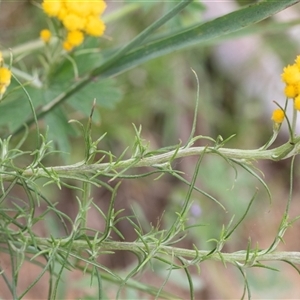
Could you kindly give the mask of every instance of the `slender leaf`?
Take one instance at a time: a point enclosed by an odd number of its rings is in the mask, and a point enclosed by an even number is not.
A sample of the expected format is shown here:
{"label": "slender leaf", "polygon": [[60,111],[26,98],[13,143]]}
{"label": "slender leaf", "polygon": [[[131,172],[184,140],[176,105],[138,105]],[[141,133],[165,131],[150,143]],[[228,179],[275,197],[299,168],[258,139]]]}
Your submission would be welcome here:
{"label": "slender leaf", "polygon": [[172,53],[179,50],[183,50],[189,47],[198,45],[213,39],[232,33],[259,22],[285,9],[290,6],[300,2],[299,0],[287,0],[283,1],[265,0],[233,12],[213,20],[182,31],[176,34],[161,39],[142,46],[138,49],[133,51],[119,59],[104,72],[102,67],[97,68],[92,72],[93,76],[100,75],[105,77],[121,73],[138,65],[160,56]]}
{"label": "slender leaf", "polygon": [[[121,50],[96,67],[88,74],[65,90],[65,91],[48,103],[37,112],[37,118],[40,118],[65,101],[72,95],[80,90],[89,83],[92,78],[99,76],[105,78],[122,73],[141,64],[161,56],[172,53],[179,50],[183,50],[189,47],[204,44],[208,41],[236,32],[261,21],[299,2],[300,0],[285,0],[281,1],[265,0],[233,12],[203,24],[199,24],[175,34],[148,43],[137,48],[126,54]],[[139,40],[135,38],[122,49],[127,51],[132,48],[127,45],[136,45],[145,40],[148,35]],[[31,118],[25,123],[30,126],[35,120]],[[19,132],[24,128],[20,126],[14,133]],[[152,33],[151,29],[147,34]],[[158,20],[158,25],[161,25]],[[114,61],[111,60],[114,56]]]}

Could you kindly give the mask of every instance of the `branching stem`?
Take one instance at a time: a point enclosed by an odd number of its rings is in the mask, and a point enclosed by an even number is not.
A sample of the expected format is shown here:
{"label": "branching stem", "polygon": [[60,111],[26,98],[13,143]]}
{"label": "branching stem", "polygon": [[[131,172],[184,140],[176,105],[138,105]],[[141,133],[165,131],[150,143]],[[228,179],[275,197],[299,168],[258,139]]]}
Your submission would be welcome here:
{"label": "branching stem", "polygon": [[[277,251],[266,253],[263,251],[255,251],[252,253],[245,250],[230,253],[218,252],[211,254],[211,251],[201,250],[195,250],[163,245],[157,245],[157,243],[147,243],[147,250],[144,243],[140,242],[130,242],[108,241],[97,244],[99,252],[116,251],[130,251],[134,253],[138,253],[147,251],[151,252],[155,250],[157,254],[170,255],[177,257],[184,257],[187,259],[192,259],[197,258],[197,262],[206,259],[217,261],[223,261],[227,263],[235,263],[237,262],[242,264],[246,262],[254,264],[258,262],[269,261],[288,261],[294,264],[300,264],[300,252],[282,251]],[[43,238],[35,237],[36,241],[40,248],[51,247],[52,241],[48,238]],[[74,240],[72,245],[73,249],[82,249],[88,246],[86,240]],[[64,244],[69,243],[69,239],[62,239],[60,242],[61,250],[64,251]],[[250,258],[253,254],[253,258],[249,259]]]}
{"label": "branching stem", "polygon": [[[218,153],[231,159],[241,160],[242,162],[261,160],[281,160],[291,157],[300,153],[300,138],[296,137],[293,145],[288,142],[279,147],[268,150],[257,149],[251,150],[236,149],[207,147],[197,147],[181,148],[163,153],[155,154],[155,152],[146,153],[143,157],[138,158],[136,157],[124,160],[114,162],[94,164],[85,164],[84,162],[71,165],[45,168],[25,169],[21,176],[28,178],[33,176],[40,177],[49,177],[49,172],[52,172],[61,177],[75,176],[80,174],[83,175],[94,175],[98,173],[104,175],[113,171],[121,170],[134,165],[134,168],[145,167],[160,167],[174,159],[176,159],[190,156],[201,155],[204,151],[208,154]],[[17,174],[14,172],[3,172],[0,176],[1,180],[13,180]]]}

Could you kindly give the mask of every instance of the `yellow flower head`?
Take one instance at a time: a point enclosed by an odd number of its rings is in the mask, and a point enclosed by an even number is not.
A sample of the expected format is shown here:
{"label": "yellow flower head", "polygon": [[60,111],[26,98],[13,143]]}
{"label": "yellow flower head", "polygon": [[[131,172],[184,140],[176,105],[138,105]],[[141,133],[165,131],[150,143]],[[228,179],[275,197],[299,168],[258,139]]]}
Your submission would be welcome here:
{"label": "yellow flower head", "polygon": [[69,31],[80,30],[84,28],[85,24],[85,19],[75,14],[67,14],[63,19],[62,21],[65,28]]}
{"label": "yellow flower head", "polygon": [[8,69],[4,67],[1,67],[0,70],[0,98],[4,94],[11,81],[11,71]]}
{"label": "yellow flower head", "polygon": [[84,39],[84,35],[81,31],[77,30],[73,31],[68,32],[66,40],[70,45],[74,46],[78,46],[82,43]]}
{"label": "yellow flower head", "polygon": [[76,15],[84,17],[90,14],[91,13],[90,8],[91,4],[92,5],[94,4],[86,0],[86,2],[65,2],[65,6],[67,11],[70,13],[76,14]]}
{"label": "yellow flower head", "polygon": [[10,84],[11,80],[11,71],[8,69],[4,67],[1,67],[0,70],[0,85],[3,85],[8,86]]}
{"label": "yellow flower head", "polygon": [[294,107],[296,110],[300,111],[300,95],[298,95],[294,100]]}
{"label": "yellow flower head", "polygon": [[279,108],[280,109],[276,109],[273,111],[272,118],[271,118],[275,123],[280,124],[282,123],[285,117],[284,111],[283,110]]}
{"label": "yellow flower head", "polygon": [[284,94],[285,94],[287,98],[295,98],[297,96],[298,92],[298,85],[294,84],[289,84],[291,85],[286,85],[285,89],[284,90]]}
{"label": "yellow flower head", "polygon": [[52,35],[50,31],[51,30],[45,29],[44,29],[40,31],[40,38],[46,43],[48,43],[50,40]]}
{"label": "yellow flower head", "polygon": [[91,8],[92,14],[96,15],[100,16],[99,15],[103,14],[103,13],[106,8],[106,4],[103,0],[99,0],[95,2],[90,4]]}
{"label": "yellow flower head", "polygon": [[60,21],[63,21],[65,18],[69,13],[69,11],[65,8],[64,4],[59,11],[57,17]]}
{"label": "yellow flower head", "polygon": [[284,82],[288,85],[296,84],[296,83],[300,82],[300,71],[297,65],[295,64],[291,65],[287,65],[289,66],[285,67],[281,76],[283,81]]}
{"label": "yellow flower head", "polygon": [[105,26],[104,22],[97,17],[91,16],[87,18],[87,22],[85,28],[85,32],[89,35],[97,37],[102,36],[105,30]]}
{"label": "yellow flower head", "polygon": [[42,4],[42,7],[44,11],[48,16],[52,17],[56,17],[59,13],[62,7],[62,1],[58,0],[54,1],[48,0],[44,0]]}

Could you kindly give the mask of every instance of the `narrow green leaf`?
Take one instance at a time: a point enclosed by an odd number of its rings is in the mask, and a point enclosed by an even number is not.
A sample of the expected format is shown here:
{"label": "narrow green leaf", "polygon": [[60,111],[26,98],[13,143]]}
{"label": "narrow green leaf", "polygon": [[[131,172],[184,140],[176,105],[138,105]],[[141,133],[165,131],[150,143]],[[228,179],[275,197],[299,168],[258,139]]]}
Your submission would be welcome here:
{"label": "narrow green leaf", "polygon": [[[193,46],[206,43],[208,41],[231,34],[251,25],[259,22],[299,2],[300,0],[285,0],[281,1],[265,0],[233,12],[203,24],[199,24],[175,34],[148,43],[137,48],[132,48],[140,44],[156,29],[169,19],[165,15],[142,33],[126,45],[118,52],[94,69],[87,75],[82,77],[81,80],[73,84],[58,96],[48,103],[37,112],[37,118],[39,119],[66,100],[81,89],[90,82],[91,78],[98,76],[105,78],[122,73],[141,64],[161,56]],[[35,121],[32,117],[25,122],[29,126]],[[14,134],[19,132],[24,128],[21,126],[14,131]],[[179,12],[174,8],[175,13]],[[190,2],[186,0],[185,3]]]}
{"label": "narrow green leaf", "polygon": [[[131,50],[137,47],[138,46],[156,30],[172,18],[181,11],[185,7],[193,1],[191,0],[183,0],[179,3],[175,7],[162,17],[153,23],[139,34],[133,40],[127,44],[113,55],[107,60],[98,68],[95,71],[97,70],[98,72],[107,69]],[[97,74],[97,72],[92,72],[92,76]]]}
{"label": "narrow green leaf", "polygon": [[146,62],[152,59],[197,45],[222,36],[232,33],[259,22],[299,2],[299,0],[287,0],[283,1],[265,0],[241,9],[207,22],[182,31],[173,35],[154,41],[142,46],[138,49],[127,54],[119,59],[104,72],[102,67],[97,68],[91,73],[94,75],[100,75],[106,77],[120,73]]}

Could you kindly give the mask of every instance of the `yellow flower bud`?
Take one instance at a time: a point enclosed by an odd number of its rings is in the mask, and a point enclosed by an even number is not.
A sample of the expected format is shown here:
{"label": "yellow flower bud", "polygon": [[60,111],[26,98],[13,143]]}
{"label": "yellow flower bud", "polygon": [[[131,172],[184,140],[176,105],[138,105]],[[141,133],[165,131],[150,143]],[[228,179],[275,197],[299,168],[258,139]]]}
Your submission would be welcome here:
{"label": "yellow flower bud", "polygon": [[70,51],[75,47],[67,41],[64,41],[63,44],[63,49],[67,51],[68,52]]}
{"label": "yellow flower bud", "polygon": [[40,31],[40,38],[46,43],[48,43],[50,40],[52,35],[50,31],[51,30],[45,29],[44,29]]}
{"label": "yellow flower bud", "polygon": [[275,109],[273,112],[272,117],[271,119],[276,123],[281,124],[283,122],[285,115],[283,110],[279,108],[280,109]]}

